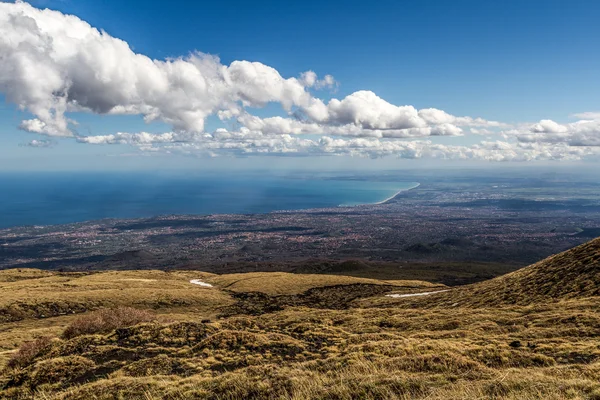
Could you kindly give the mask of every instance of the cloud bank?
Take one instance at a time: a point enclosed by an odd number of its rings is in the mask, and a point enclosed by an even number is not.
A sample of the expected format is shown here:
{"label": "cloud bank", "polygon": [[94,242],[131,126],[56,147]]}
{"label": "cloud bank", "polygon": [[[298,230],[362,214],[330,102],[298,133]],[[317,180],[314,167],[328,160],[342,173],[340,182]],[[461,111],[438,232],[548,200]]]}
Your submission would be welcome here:
{"label": "cloud bank", "polygon": [[[176,58],[159,60],[134,52],[127,43],[91,26],[77,17],[46,9],[38,9],[24,2],[0,3],[0,90],[8,100],[32,115],[18,125],[21,130],[52,137],[71,137],[84,144],[125,144],[138,147],[142,151],[211,155],[277,154],[282,155],[344,155],[374,157],[473,159],[507,161],[578,159],[595,155],[600,142],[600,113],[588,112],[574,115],[581,120],[567,125],[548,120],[515,126],[481,118],[452,115],[436,108],[418,109],[410,105],[395,105],[367,90],[358,91],[341,98],[322,99],[316,96],[324,90],[334,93],[340,85],[331,74],[320,77],[313,71],[300,72],[297,77],[283,77],[276,69],[261,63],[242,60],[224,64],[216,56],[195,52]],[[77,133],[77,123],[72,114],[77,112],[142,115],[146,122],[161,121],[170,125],[173,131],[161,134],[139,133],[119,133],[84,137]],[[498,135],[498,139],[469,146],[436,145],[433,138],[471,135]],[[264,107],[270,103],[279,104],[286,114],[261,117],[251,114],[251,110]],[[214,115],[221,119],[224,125],[237,128],[206,132],[205,119]],[[43,147],[44,140],[40,140],[31,146]]]}
{"label": "cloud bank", "polygon": [[596,113],[582,113],[581,115],[589,116],[596,119],[586,119],[567,124],[561,124],[551,120],[542,120],[537,123],[532,125],[528,129],[514,130],[506,132],[506,137],[514,136],[519,142],[526,143],[549,143],[553,144],[562,143],[571,146],[600,146],[600,114]]}

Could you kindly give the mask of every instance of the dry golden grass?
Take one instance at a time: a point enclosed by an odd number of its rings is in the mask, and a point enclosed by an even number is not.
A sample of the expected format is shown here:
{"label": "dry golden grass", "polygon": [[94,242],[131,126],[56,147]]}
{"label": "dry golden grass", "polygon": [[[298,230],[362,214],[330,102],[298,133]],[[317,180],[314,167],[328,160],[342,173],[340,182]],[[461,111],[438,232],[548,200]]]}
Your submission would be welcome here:
{"label": "dry golden grass", "polygon": [[21,343],[45,336],[59,336],[77,315],[98,309],[125,306],[154,310],[158,314],[168,314],[170,320],[180,320],[192,317],[199,318],[214,318],[219,308],[234,303],[229,295],[223,291],[200,287],[189,283],[189,279],[203,279],[213,274],[193,271],[174,272],[152,271],[129,271],[88,273],[60,273],[36,270],[15,269],[0,271],[0,355],[0,368],[4,365]]}
{"label": "dry golden grass", "polygon": [[217,307],[231,302],[229,296],[221,291],[198,287],[189,283],[189,279],[202,279],[212,274],[191,271],[179,272],[147,271],[114,271],[89,274],[69,273],[55,273],[37,278],[31,278],[12,281],[2,281],[1,276],[14,276],[14,270],[0,271],[0,291],[3,295],[0,299],[0,322],[16,321],[28,318],[45,318],[83,312],[105,307],[131,306],[156,309],[193,306],[201,311],[209,312]]}
{"label": "dry golden grass", "polygon": [[[20,368],[5,370],[5,391],[0,393],[9,398],[70,399],[161,398],[180,399],[253,399],[413,399],[475,398],[518,399],[600,399],[600,349],[597,341],[600,330],[600,297],[533,306],[510,306],[482,309],[472,308],[412,310],[386,309],[319,310],[307,308],[292,308],[259,316],[238,316],[208,323],[182,322],[167,324],[144,324],[105,335],[87,335],[68,340],[55,339],[50,350]],[[51,372],[55,380],[42,378]]]}
{"label": "dry golden grass", "polygon": [[[600,237],[569,250],[550,257],[532,265],[502,276],[486,281],[471,285],[456,288],[446,292],[421,298],[381,299],[376,299],[371,305],[381,306],[385,305],[407,307],[488,307],[502,305],[519,305],[538,304],[565,299],[600,296]],[[369,302],[363,302],[362,306],[367,306]]]}
{"label": "dry golden grass", "polygon": [[[62,273],[29,269],[0,270],[0,368],[5,364],[21,343],[45,336],[60,336],[65,328],[71,323],[73,316],[99,309],[126,306],[153,310],[159,315],[168,315],[169,320],[214,319],[223,307],[230,306],[235,302],[226,290],[219,290],[220,285],[227,285],[239,279],[237,274],[219,276],[198,271],[175,271],[169,272],[148,270],[132,271],[113,271],[90,273]],[[260,291],[265,289],[272,293],[298,293],[298,286],[294,283],[295,274],[257,273],[243,285],[247,291]],[[342,284],[366,281],[376,284],[385,284],[381,281],[322,275],[299,275],[298,283],[303,290],[327,284]],[[408,288],[397,287],[401,291],[419,290],[412,288],[431,286],[426,282],[408,281]],[[216,285],[213,289],[190,284],[190,279],[201,279]]]}
{"label": "dry golden grass", "polygon": [[157,321],[157,315],[147,310],[141,310],[130,307],[119,307],[117,308],[101,309],[79,317],[70,323],[61,336],[64,339],[71,339],[78,336],[95,334],[100,333],[108,333],[119,328],[135,325],[146,322]]}
{"label": "dry golden grass", "polygon": [[397,289],[416,290],[420,290],[434,288],[443,288],[444,285],[430,283],[425,281],[409,280],[380,280],[337,275],[309,274],[297,274],[281,272],[274,272],[270,273],[260,272],[252,272],[250,273],[244,273],[220,275],[215,275],[205,280],[205,281],[218,287],[236,292],[259,292],[271,295],[288,295],[299,294],[313,288],[338,285],[364,284],[383,285],[393,285],[400,287]]}
{"label": "dry golden grass", "polygon": [[[155,271],[114,272],[68,277],[58,275],[24,278],[1,283],[13,301],[27,279],[39,294],[44,281],[56,289],[68,278],[71,286],[48,295],[42,301],[63,301],[62,296],[74,295],[81,302],[92,296],[100,307],[128,301],[173,317],[171,323],[148,322],[132,326],[136,319],[116,318],[116,322],[83,335],[62,335],[64,328],[78,318],[77,314],[37,320],[34,313],[22,321],[2,324],[12,333],[12,340],[32,336],[24,331],[37,327],[37,335],[54,332],[52,340],[44,339],[23,345],[0,375],[0,398],[25,399],[285,399],[579,399],[600,400],[600,298],[596,281],[598,274],[598,241],[502,278],[430,296],[401,299],[386,298],[371,285],[390,285],[389,281],[364,282],[353,278],[282,274],[259,274],[220,276],[190,272],[166,273]],[[202,321],[206,315],[215,315],[232,305],[255,300],[264,302],[261,315],[238,315]],[[167,303],[143,302],[144,294],[151,297],[168,287],[176,293]],[[418,282],[403,282],[388,290],[413,291],[412,285],[430,291],[432,286]],[[211,289],[194,287],[186,281],[197,277],[216,285]],[[352,288],[379,295],[365,300],[352,297]],[[283,306],[273,310],[265,306],[278,299]],[[121,294],[116,301],[107,296],[115,295],[115,284]],[[334,302],[347,300],[344,310]],[[242,313],[253,310],[240,306],[236,309]],[[0,331],[0,341],[10,337]],[[154,283],[163,278],[164,286]],[[86,287],[96,294],[85,294]]]}
{"label": "dry golden grass", "polygon": [[7,270],[0,270],[0,282],[14,282],[29,279],[37,279],[46,277],[55,276],[56,274],[52,272],[35,269],[11,269]]}
{"label": "dry golden grass", "polygon": [[423,289],[443,286],[421,281],[383,281],[334,275],[298,275],[287,273],[257,273],[218,275],[195,271],[175,271],[169,272],[148,270],[130,271],[114,271],[91,273],[54,273],[43,270],[0,270],[0,321],[14,321],[32,317],[43,318],[82,312],[104,307],[131,306],[156,309],[180,306],[197,306],[210,311],[232,302],[226,291],[200,287],[189,283],[190,279],[201,279],[212,284],[217,288],[235,292],[261,292],[274,295],[297,294],[316,287],[362,283],[378,285],[396,285],[399,291],[408,292]]}

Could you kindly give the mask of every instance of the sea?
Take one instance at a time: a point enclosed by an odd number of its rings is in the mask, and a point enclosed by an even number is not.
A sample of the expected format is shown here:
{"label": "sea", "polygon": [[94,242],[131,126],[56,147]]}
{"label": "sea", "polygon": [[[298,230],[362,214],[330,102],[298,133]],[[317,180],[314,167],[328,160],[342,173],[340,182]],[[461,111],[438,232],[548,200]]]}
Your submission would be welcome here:
{"label": "sea", "polygon": [[134,173],[102,173],[45,172],[41,173],[0,173],[0,228],[62,224],[109,218],[139,218],[166,215],[252,214],[283,210],[298,210],[378,203],[387,200],[400,191],[407,190],[417,186],[417,182],[376,181],[343,177],[311,177],[262,174],[218,173],[205,174],[189,173],[172,173],[168,174],[144,172]]}

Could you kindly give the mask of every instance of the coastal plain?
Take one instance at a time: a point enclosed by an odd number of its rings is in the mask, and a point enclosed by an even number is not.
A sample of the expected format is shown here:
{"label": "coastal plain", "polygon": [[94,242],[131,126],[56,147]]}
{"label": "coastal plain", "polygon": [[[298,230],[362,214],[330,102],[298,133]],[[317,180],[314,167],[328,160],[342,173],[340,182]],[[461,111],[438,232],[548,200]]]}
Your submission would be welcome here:
{"label": "coastal plain", "polygon": [[[600,185],[595,178],[569,174],[541,176],[464,172],[447,172],[442,180],[435,171],[428,173],[403,171],[402,174],[350,176],[348,180],[379,180],[421,182],[420,186],[401,193],[383,204],[275,212],[260,214],[170,215],[141,219],[110,219],[62,225],[18,227],[0,230],[0,268],[31,268],[73,271],[116,269],[197,269],[211,273],[262,272],[288,272],[341,274],[382,279],[400,279],[426,277],[448,285],[468,283],[490,278],[516,269],[600,235]],[[577,198],[568,197],[574,190],[579,194]],[[359,259],[354,265],[342,263]]]}

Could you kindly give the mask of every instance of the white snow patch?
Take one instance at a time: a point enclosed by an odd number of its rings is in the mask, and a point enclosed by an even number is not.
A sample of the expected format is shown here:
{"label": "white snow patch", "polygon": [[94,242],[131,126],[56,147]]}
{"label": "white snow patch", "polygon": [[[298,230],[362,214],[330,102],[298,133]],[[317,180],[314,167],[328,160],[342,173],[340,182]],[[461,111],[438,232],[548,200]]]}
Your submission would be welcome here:
{"label": "white snow patch", "polygon": [[205,287],[212,287],[214,286],[210,284],[202,281],[203,280],[196,279],[194,279],[189,281],[190,283],[198,285]]}
{"label": "white snow patch", "polygon": [[448,289],[449,290],[444,290],[429,292],[414,293],[408,294],[390,294],[386,295],[387,297],[398,298],[412,297],[419,296],[431,295],[432,294],[446,292],[450,290]]}

